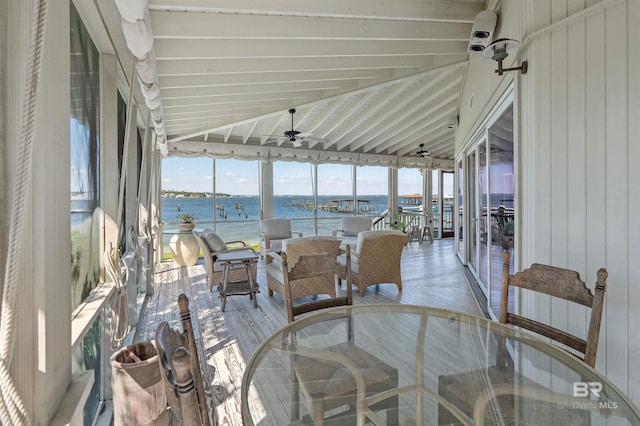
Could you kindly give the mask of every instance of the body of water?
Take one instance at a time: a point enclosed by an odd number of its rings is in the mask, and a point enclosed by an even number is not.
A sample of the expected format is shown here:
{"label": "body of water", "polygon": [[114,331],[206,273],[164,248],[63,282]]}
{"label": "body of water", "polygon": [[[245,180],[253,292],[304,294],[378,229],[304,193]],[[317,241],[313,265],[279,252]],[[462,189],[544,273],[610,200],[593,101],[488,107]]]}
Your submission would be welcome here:
{"label": "body of water", "polygon": [[[196,215],[196,229],[214,228],[214,215],[216,220],[215,229],[225,241],[241,240],[251,244],[258,244],[258,222],[260,208],[258,196],[233,196],[215,198],[215,209],[214,198],[162,198],[161,205],[162,215],[161,220],[164,225],[164,250],[168,251],[170,237],[177,232],[178,214],[189,213]],[[292,219],[292,230],[301,232],[306,236],[316,235],[312,205],[313,201],[311,196],[285,195],[287,196],[274,196],[274,217]],[[340,217],[351,214],[325,210],[318,210],[318,235],[330,235],[333,230],[340,228]],[[377,216],[388,207],[388,195],[374,195],[360,197],[368,202],[360,203],[360,209],[372,216]],[[329,206],[333,200],[342,200],[340,206],[346,209],[352,209],[352,203],[347,196],[318,196],[318,206]],[[501,204],[508,208],[513,206],[513,197],[502,194],[492,194],[491,200],[496,206]],[[452,220],[452,205],[444,205],[445,218]],[[434,205],[434,218],[440,214]]]}
{"label": "body of water", "polygon": [[[162,198],[162,223],[178,222],[177,215],[184,212],[188,212],[197,216],[199,222],[213,222],[214,214],[214,198]],[[215,198],[215,213],[216,221],[223,222],[253,220],[259,220],[259,196],[232,196]],[[274,196],[274,217],[283,218],[313,218],[313,199],[309,196]],[[371,215],[377,215],[383,212],[387,207],[388,199],[387,195],[376,195],[361,198],[367,201],[360,204],[361,208]],[[332,200],[345,200],[349,197],[341,196],[318,196],[318,205],[329,205]],[[319,210],[318,217],[330,218],[335,217],[337,213],[323,210]],[[344,207],[351,209],[352,202],[341,202]]]}
{"label": "body of water", "polygon": [[[177,231],[178,214],[187,212],[196,215],[196,229],[213,228],[214,214],[216,223],[215,228],[218,234],[226,241],[241,240],[251,244],[258,243],[258,222],[260,209],[258,196],[232,196],[215,198],[215,210],[213,198],[162,198],[162,215],[161,219],[164,225],[164,251],[168,251],[170,237]],[[292,219],[292,231],[302,232],[306,236],[315,235],[313,207],[313,199],[309,196],[274,196],[274,217]],[[318,235],[330,235],[333,230],[340,228],[340,217],[349,214],[326,210],[318,210]],[[360,206],[368,215],[377,216],[387,208],[388,200],[387,195],[362,196]],[[318,206],[329,206],[332,200],[342,200],[340,206],[346,209],[352,209],[352,202],[347,201],[348,197],[344,196],[318,196]]]}

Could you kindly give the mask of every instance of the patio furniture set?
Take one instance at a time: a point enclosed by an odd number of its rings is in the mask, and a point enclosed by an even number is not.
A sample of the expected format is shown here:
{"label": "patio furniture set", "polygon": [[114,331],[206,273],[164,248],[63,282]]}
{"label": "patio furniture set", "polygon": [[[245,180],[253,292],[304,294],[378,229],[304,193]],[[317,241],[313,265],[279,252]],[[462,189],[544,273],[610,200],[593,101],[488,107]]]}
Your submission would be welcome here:
{"label": "patio furniture set", "polygon": [[[432,410],[439,424],[511,424],[534,419],[551,424],[587,424],[596,418],[612,416],[632,424],[640,420],[637,408],[604,377],[594,370],[607,276],[606,270],[600,268],[593,293],[574,271],[538,264],[514,275],[509,275],[510,253],[504,252],[500,319],[495,321],[435,308],[398,305],[370,305],[353,307],[353,284],[363,296],[368,286],[393,282],[401,291],[400,254],[412,237],[400,231],[371,230],[370,221],[347,221],[332,236],[306,237],[293,233],[287,220],[271,219],[260,223],[260,254],[265,258],[265,272],[269,297],[276,293],[283,299],[289,325],[277,332],[260,346],[246,368],[242,386],[243,420],[246,425],[266,421],[275,424],[380,424],[395,425],[410,420],[422,424]],[[518,287],[583,305],[591,311],[589,328],[585,339],[507,311],[509,287]],[[209,283],[218,282],[224,304],[225,291],[230,280],[248,283],[244,290],[255,300],[255,266],[259,255],[237,241],[234,248],[205,233],[195,233],[203,249]],[[585,403],[575,391],[575,385],[586,381],[600,384],[598,403]],[[248,401],[250,388],[267,400],[274,394],[281,405],[266,402],[267,411],[253,416]],[[252,253],[234,263],[228,259],[239,253]],[[547,379],[560,374],[564,383]],[[348,283],[344,292],[336,291],[344,281]],[[415,327],[415,332],[405,332],[404,327]],[[551,340],[543,340],[532,334],[541,335]],[[427,340],[428,329],[435,334]],[[408,323],[398,323],[404,315]]]}

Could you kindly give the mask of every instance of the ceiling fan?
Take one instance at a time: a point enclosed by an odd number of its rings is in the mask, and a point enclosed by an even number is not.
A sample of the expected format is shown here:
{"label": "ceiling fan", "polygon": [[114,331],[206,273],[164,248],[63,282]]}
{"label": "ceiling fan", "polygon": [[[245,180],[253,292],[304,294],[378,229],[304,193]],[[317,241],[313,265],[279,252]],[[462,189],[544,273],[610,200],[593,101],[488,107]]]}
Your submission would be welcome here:
{"label": "ceiling fan", "polygon": [[425,157],[429,155],[429,153],[428,151],[423,149],[424,148],[424,144],[419,144],[419,149],[415,154],[419,156],[420,157]]}
{"label": "ceiling fan", "polygon": [[303,133],[294,129],[294,122],[293,117],[296,111],[295,107],[288,110],[288,111],[291,116],[291,130],[285,131],[284,136],[274,135],[269,135],[277,138],[275,139],[268,140],[264,143],[278,142],[278,144],[288,141],[296,148],[301,147],[303,141],[311,141],[320,142],[325,140],[320,138],[315,137],[310,133]]}

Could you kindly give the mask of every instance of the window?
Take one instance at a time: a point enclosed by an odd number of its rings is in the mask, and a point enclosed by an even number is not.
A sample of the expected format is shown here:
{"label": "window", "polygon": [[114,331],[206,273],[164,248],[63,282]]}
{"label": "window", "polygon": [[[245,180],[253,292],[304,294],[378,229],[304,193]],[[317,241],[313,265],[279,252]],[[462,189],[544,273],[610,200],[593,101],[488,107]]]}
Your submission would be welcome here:
{"label": "window", "polygon": [[379,166],[360,166],[356,168],[356,192],[358,201],[360,206],[359,209],[362,213],[373,216],[377,216],[383,213],[388,208],[388,168]]}
{"label": "window", "polygon": [[70,194],[71,231],[72,251],[71,255],[72,267],[72,308],[76,308],[98,283],[99,277],[99,260],[101,255],[100,238],[100,225],[98,213],[100,205],[99,182],[99,143],[100,112],[99,73],[99,54],[72,3],[70,36],[71,52],[70,62],[71,70],[71,108],[70,131],[71,171]]}
{"label": "window", "polygon": [[276,218],[289,218],[297,221],[291,225],[294,231],[301,232],[306,236],[315,235],[315,216],[313,192],[313,181],[314,167],[311,163],[285,162],[273,162],[273,216]]}
{"label": "window", "polygon": [[[70,176],[71,254],[72,269],[71,286],[72,309],[76,308],[97,285],[100,277],[100,259],[102,251],[100,244],[100,236],[101,226],[99,213],[101,204],[99,189],[100,163],[100,146],[99,133],[100,125],[99,54],[72,3],[71,2],[70,19],[70,67],[71,71],[70,116],[70,157],[71,172]],[[101,379],[101,320],[96,320],[73,354],[72,372],[94,369],[95,381],[84,409],[84,421],[86,425],[91,425],[97,413],[100,399]]]}

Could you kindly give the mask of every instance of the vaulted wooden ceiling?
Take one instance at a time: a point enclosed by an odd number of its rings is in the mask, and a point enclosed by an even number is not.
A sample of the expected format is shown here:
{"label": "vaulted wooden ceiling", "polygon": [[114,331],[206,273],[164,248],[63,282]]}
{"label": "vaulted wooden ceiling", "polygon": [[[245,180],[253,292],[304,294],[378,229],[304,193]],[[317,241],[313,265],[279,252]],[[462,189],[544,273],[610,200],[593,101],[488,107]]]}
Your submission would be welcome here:
{"label": "vaulted wooden ceiling", "polygon": [[[181,141],[217,142],[231,144],[289,146],[289,141],[268,142],[292,129],[289,108],[295,107],[294,129],[321,139],[304,140],[305,148],[350,152],[412,156],[421,142],[433,158],[453,158],[455,117],[468,59],[467,47],[474,18],[485,7],[482,0],[148,0],[167,140],[174,149],[179,149]],[[113,0],[96,0],[110,33],[118,33],[119,20],[110,19]],[[122,44],[124,39],[112,36],[113,43]]]}

